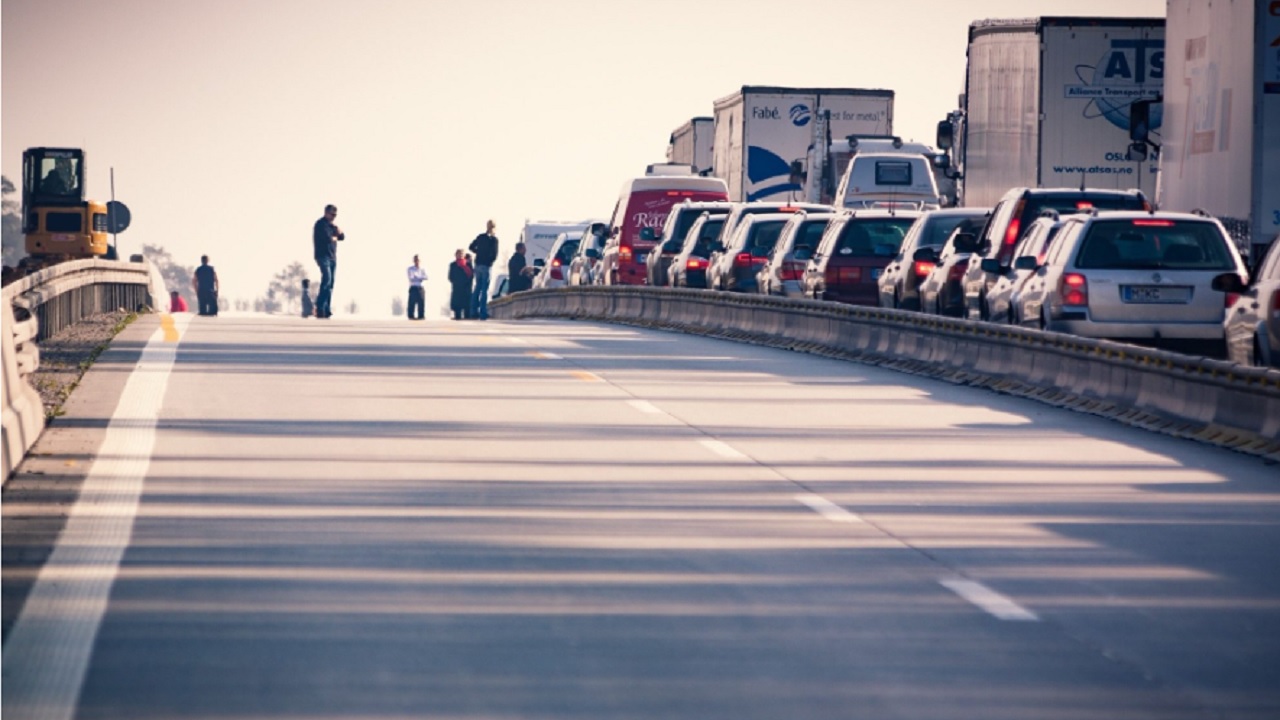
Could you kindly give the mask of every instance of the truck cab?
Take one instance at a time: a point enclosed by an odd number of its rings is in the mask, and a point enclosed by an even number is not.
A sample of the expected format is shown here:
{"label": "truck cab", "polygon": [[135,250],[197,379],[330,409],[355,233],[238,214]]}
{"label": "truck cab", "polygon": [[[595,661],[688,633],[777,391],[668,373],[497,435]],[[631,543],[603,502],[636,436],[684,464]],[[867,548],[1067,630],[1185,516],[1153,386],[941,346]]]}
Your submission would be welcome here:
{"label": "truck cab", "polygon": [[34,256],[91,257],[106,254],[108,247],[108,219],[106,203],[85,200],[85,172],[84,153],[80,148],[28,148],[23,154],[22,224],[27,254]]}

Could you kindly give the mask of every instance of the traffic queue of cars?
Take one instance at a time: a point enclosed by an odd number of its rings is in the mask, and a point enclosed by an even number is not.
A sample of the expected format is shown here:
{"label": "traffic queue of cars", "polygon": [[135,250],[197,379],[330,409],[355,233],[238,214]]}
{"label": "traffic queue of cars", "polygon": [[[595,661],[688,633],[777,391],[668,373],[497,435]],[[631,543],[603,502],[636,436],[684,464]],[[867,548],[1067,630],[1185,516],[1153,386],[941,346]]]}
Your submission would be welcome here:
{"label": "traffic queue of cars", "polygon": [[900,209],[894,206],[838,209],[810,203],[728,202],[720,179],[686,175],[646,176],[625,186],[610,223],[596,223],[577,237],[561,237],[536,286],[636,284],[797,297],[981,320],[1222,356],[1243,364],[1280,366],[1280,252],[1273,246],[1254,280],[1221,223],[1206,215],[1155,211],[1139,191],[1013,188],[992,208]]}

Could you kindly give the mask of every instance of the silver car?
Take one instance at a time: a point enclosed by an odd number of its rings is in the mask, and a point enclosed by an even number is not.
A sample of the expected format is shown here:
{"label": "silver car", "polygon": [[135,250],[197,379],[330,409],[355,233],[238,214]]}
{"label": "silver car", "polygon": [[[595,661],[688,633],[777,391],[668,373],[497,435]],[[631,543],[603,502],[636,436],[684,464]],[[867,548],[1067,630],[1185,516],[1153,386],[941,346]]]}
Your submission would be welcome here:
{"label": "silver car", "polygon": [[1252,283],[1246,284],[1239,278],[1225,278],[1218,284],[1227,292],[1237,294],[1238,298],[1228,311],[1224,325],[1229,359],[1240,364],[1280,368],[1280,248],[1280,236],[1271,243]]}
{"label": "silver car", "polygon": [[1130,211],[1096,211],[1064,218],[1063,226],[1042,265],[1032,255],[1016,259],[1015,268],[1034,270],[1022,293],[1018,312],[1024,324],[1089,337],[1107,338],[1222,354],[1227,294],[1214,288],[1216,278],[1231,274],[1247,277],[1246,267],[1222,225],[1213,218],[1196,214]]}
{"label": "silver car", "polygon": [[566,287],[569,266],[582,236],[582,231],[560,233],[548,252],[548,260],[533,281],[533,289]]}
{"label": "silver car", "polygon": [[[989,320],[993,322],[1007,322],[1013,324],[1022,324],[1015,309],[1024,287],[1036,270],[1026,262],[1022,268],[1001,266],[996,258],[986,258],[981,261],[998,279],[988,293]],[[1044,262],[1052,243],[1064,223],[1056,211],[1049,210],[1041,217],[1035,220],[1019,240],[1013,254],[1013,258],[1031,256],[1035,258],[1037,267]]]}
{"label": "silver car", "polygon": [[757,275],[757,291],[762,294],[789,297],[803,297],[801,283],[807,263],[821,239],[829,221],[835,217],[835,213],[810,211],[803,211],[792,215],[783,229],[771,255]]}
{"label": "silver car", "polygon": [[608,235],[608,225],[603,222],[593,222],[584,232],[577,248],[569,263],[567,282],[570,286],[592,285],[594,278],[594,269],[598,263]]}

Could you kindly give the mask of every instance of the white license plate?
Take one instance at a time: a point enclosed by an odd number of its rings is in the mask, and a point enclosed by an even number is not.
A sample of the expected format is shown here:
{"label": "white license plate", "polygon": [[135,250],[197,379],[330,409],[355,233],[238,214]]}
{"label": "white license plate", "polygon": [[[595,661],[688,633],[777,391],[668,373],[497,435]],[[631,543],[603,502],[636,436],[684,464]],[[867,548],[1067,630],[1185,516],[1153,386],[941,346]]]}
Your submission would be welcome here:
{"label": "white license plate", "polygon": [[1121,286],[1121,297],[1125,303],[1144,304],[1177,303],[1186,303],[1191,300],[1192,288],[1188,286]]}

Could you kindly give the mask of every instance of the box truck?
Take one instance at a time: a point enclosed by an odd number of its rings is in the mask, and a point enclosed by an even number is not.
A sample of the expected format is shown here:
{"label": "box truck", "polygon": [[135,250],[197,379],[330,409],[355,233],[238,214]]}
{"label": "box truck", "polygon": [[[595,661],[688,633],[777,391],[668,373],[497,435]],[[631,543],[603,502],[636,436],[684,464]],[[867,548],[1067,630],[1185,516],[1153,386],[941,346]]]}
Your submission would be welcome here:
{"label": "box truck", "polygon": [[894,93],[890,90],[842,88],[797,88],[744,86],[739,91],[714,102],[713,174],[725,180],[732,201],[785,201],[801,199],[804,190],[801,179],[792,173],[792,162],[806,160],[812,140],[811,122],[818,111],[830,110],[830,134],[840,138],[850,135],[892,135]]}
{"label": "box truck", "polygon": [[[1165,129],[1160,146],[1160,183],[1155,197],[1161,209],[1180,211],[1203,209],[1220,219],[1254,266],[1280,231],[1280,1],[1262,0],[1209,3],[1198,0],[1169,0],[1167,7],[1167,45],[1169,49],[1162,106]],[[1160,113],[1155,104],[1151,113]]]}
{"label": "box truck", "polygon": [[[1165,84],[1164,18],[1043,17],[1012,20],[979,20],[970,24],[965,85],[960,108],[939,124],[938,147],[952,151],[951,164],[960,178],[961,203],[968,206],[992,206],[1012,187],[1138,189],[1153,197],[1157,164],[1132,158],[1129,153],[1129,107],[1134,101],[1159,96]],[[1151,116],[1152,130],[1159,130],[1161,118],[1158,112]]]}
{"label": "box truck", "polygon": [[712,155],[714,128],[714,119],[710,117],[694,117],[671,133],[667,153],[668,163],[691,165],[697,175],[709,174],[712,167]]}

